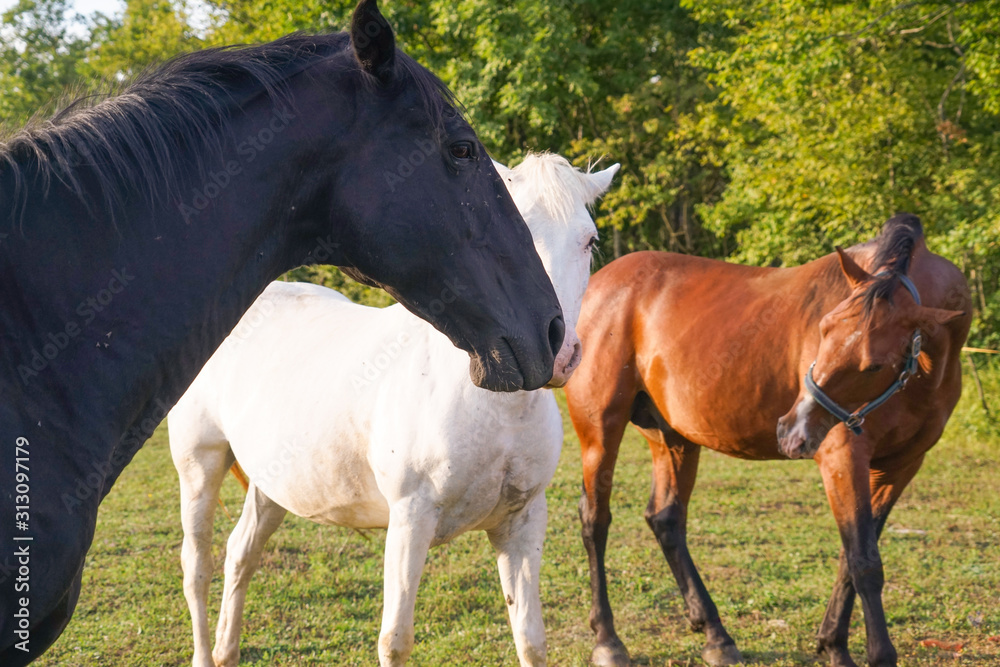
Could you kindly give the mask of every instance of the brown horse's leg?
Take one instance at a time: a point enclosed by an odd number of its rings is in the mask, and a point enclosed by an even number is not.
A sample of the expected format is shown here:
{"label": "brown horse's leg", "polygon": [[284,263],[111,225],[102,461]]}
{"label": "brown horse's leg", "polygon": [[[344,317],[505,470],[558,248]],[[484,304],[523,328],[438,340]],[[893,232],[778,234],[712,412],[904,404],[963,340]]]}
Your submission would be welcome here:
{"label": "brown horse's leg", "polygon": [[665,432],[644,429],[653,457],[653,489],[644,517],[657,539],[676,580],[683,597],[692,629],[706,634],[706,645],[702,654],[704,661],[713,667],[738,664],[743,660],[733,640],[722,625],[717,609],[701,579],[687,547],[686,536],[687,507],[694,487],[700,454],[700,447],[671,431]]}
{"label": "brown horse's leg", "polygon": [[[877,528],[872,509],[872,499],[869,481],[870,443],[849,440],[844,434],[830,436],[816,455],[829,501],[841,536],[847,576],[862,601],[867,635],[867,654],[870,667],[896,667],[897,654],[888,635],[881,594],[884,582],[884,573],[877,543]],[[840,631],[836,624],[832,643],[827,649],[832,665],[839,667],[855,665],[846,651],[846,631]],[[847,607],[848,592],[842,586],[834,591],[833,605],[841,597],[845,603],[834,607],[837,625],[850,618]]]}
{"label": "brown horse's leg", "polygon": [[[575,376],[577,391],[567,388],[567,401],[571,418],[580,441],[583,467],[583,492],[579,506],[583,542],[588,555],[592,600],[590,615],[590,625],[596,636],[596,644],[591,656],[592,663],[604,667],[628,667],[630,660],[627,650],[615,631],[612,612],[608,596],[605,562],[605,553],[611,516],[610,505],[614,469],[621,440],[628,422],[631,402],[633,397],[598,384],[584,384]],[[609,400],[605,401],[589,392],[608,388]]]}
{"label": "brown horse's leg", "polygon": [[[847,647],[850,619],[853,610],[855,591],[850,574],[845,550],[841,549],[838,572],[832,595],[817,637],[817,651],[829,655],[832,667],[852,667],[856,664],[850,658]],[[876,539],[880,536],[891,510],[903,491],[918,471],[924,459],[922,454],[912,460],[879,465],[870,471],[869,482]]]}

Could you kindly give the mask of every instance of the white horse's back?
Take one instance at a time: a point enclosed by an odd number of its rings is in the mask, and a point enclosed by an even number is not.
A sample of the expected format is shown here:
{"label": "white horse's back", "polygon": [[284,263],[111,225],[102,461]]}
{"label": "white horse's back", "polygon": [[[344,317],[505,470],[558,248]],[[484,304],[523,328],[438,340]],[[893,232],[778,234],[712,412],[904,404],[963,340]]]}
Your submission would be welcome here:
{"label": "white horse's back", "polygon": [[369,464],[369,447],[379,382],[390,364],[405,363],[413,338],[434,334],[433,328],[398,305],[383,310],[355,304],[336,291],[310,284],[276,282],[269,286],[170,413],[171,446],[175,456],[204,447],[206,442],[225,442],[255,485],[280,505],[298,515],[320,522],[359,528],[387,527],[388,505],[379,490]]}

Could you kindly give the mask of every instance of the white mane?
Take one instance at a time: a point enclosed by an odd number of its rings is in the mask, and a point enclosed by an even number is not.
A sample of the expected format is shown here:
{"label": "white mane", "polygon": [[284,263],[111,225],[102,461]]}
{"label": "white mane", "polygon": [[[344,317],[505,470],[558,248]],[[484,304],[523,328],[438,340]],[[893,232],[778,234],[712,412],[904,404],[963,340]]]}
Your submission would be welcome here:
{"label": "white mane", "polygon": [[515,167],[501,171],[515,202],[527,221],[533,209],[540,208],[543,218],[569,224],[581,204],[585,206],[592,204],[601,193],[589,179],[585,178],[587,173],[574,166],[565,158],[559,155],[546,152],[542,153],[529,153],[520,164]]}

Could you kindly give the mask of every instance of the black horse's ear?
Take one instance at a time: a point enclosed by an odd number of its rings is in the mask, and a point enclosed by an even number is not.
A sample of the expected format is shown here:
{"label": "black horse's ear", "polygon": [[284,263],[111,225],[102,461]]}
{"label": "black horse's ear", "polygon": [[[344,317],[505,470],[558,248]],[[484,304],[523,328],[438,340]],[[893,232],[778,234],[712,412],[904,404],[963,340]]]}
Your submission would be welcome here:
{"label": "black horse's ear", "polygon": [[351,40],[355,55],[363,70],[375,77],[380,83],[385,84],[391,80],[395,66],[395,41],[391,26],[379,11],[376,0],[361,0],[354,11],[351,24]]}

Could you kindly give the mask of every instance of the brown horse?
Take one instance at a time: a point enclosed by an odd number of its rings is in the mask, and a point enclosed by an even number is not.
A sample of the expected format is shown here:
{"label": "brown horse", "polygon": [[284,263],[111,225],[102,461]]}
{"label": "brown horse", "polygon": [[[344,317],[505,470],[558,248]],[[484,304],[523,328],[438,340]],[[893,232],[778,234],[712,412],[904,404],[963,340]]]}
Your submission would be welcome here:
{"label": "brown horse", "polygon": [[837,580],[818,634],[818,647],[835,667],[854,666],[846,645],[855,592],[860,595],[866,624],[868,663],[879,667],[896,665],[897,654],[889,638],[881,598],[883,570],[876,541],[892,507],[941,434],[961,392],[960,351],[970,326],[970,295],[962,274],[952,263],[926,249],[920,219],[902,213],[888,221],[877,239],[794,268],[755,268],[670,253],[639,252],[618,259],[594,274],[584,300],[578,327],[585,358],[566,388],[569,410],[582,446],[584,493],[580,504],[583,538],[589,557],[592,594],[590,622],[598,640],[591,659],[598,665],[629,665],[628,653],[615,631],[607,591],[604,557],[611,518],[609,507],[615,461],[626,424],[631,421],[648,441],[653,456],[653,490],[645,514],[678,583],[692,628],[707,634],[703,657],[711,666],[734,664],[742,659],[697,571],[686,544],[687,505],[694,487],[701,445],[743,459],[815,458],[843,541]]}

